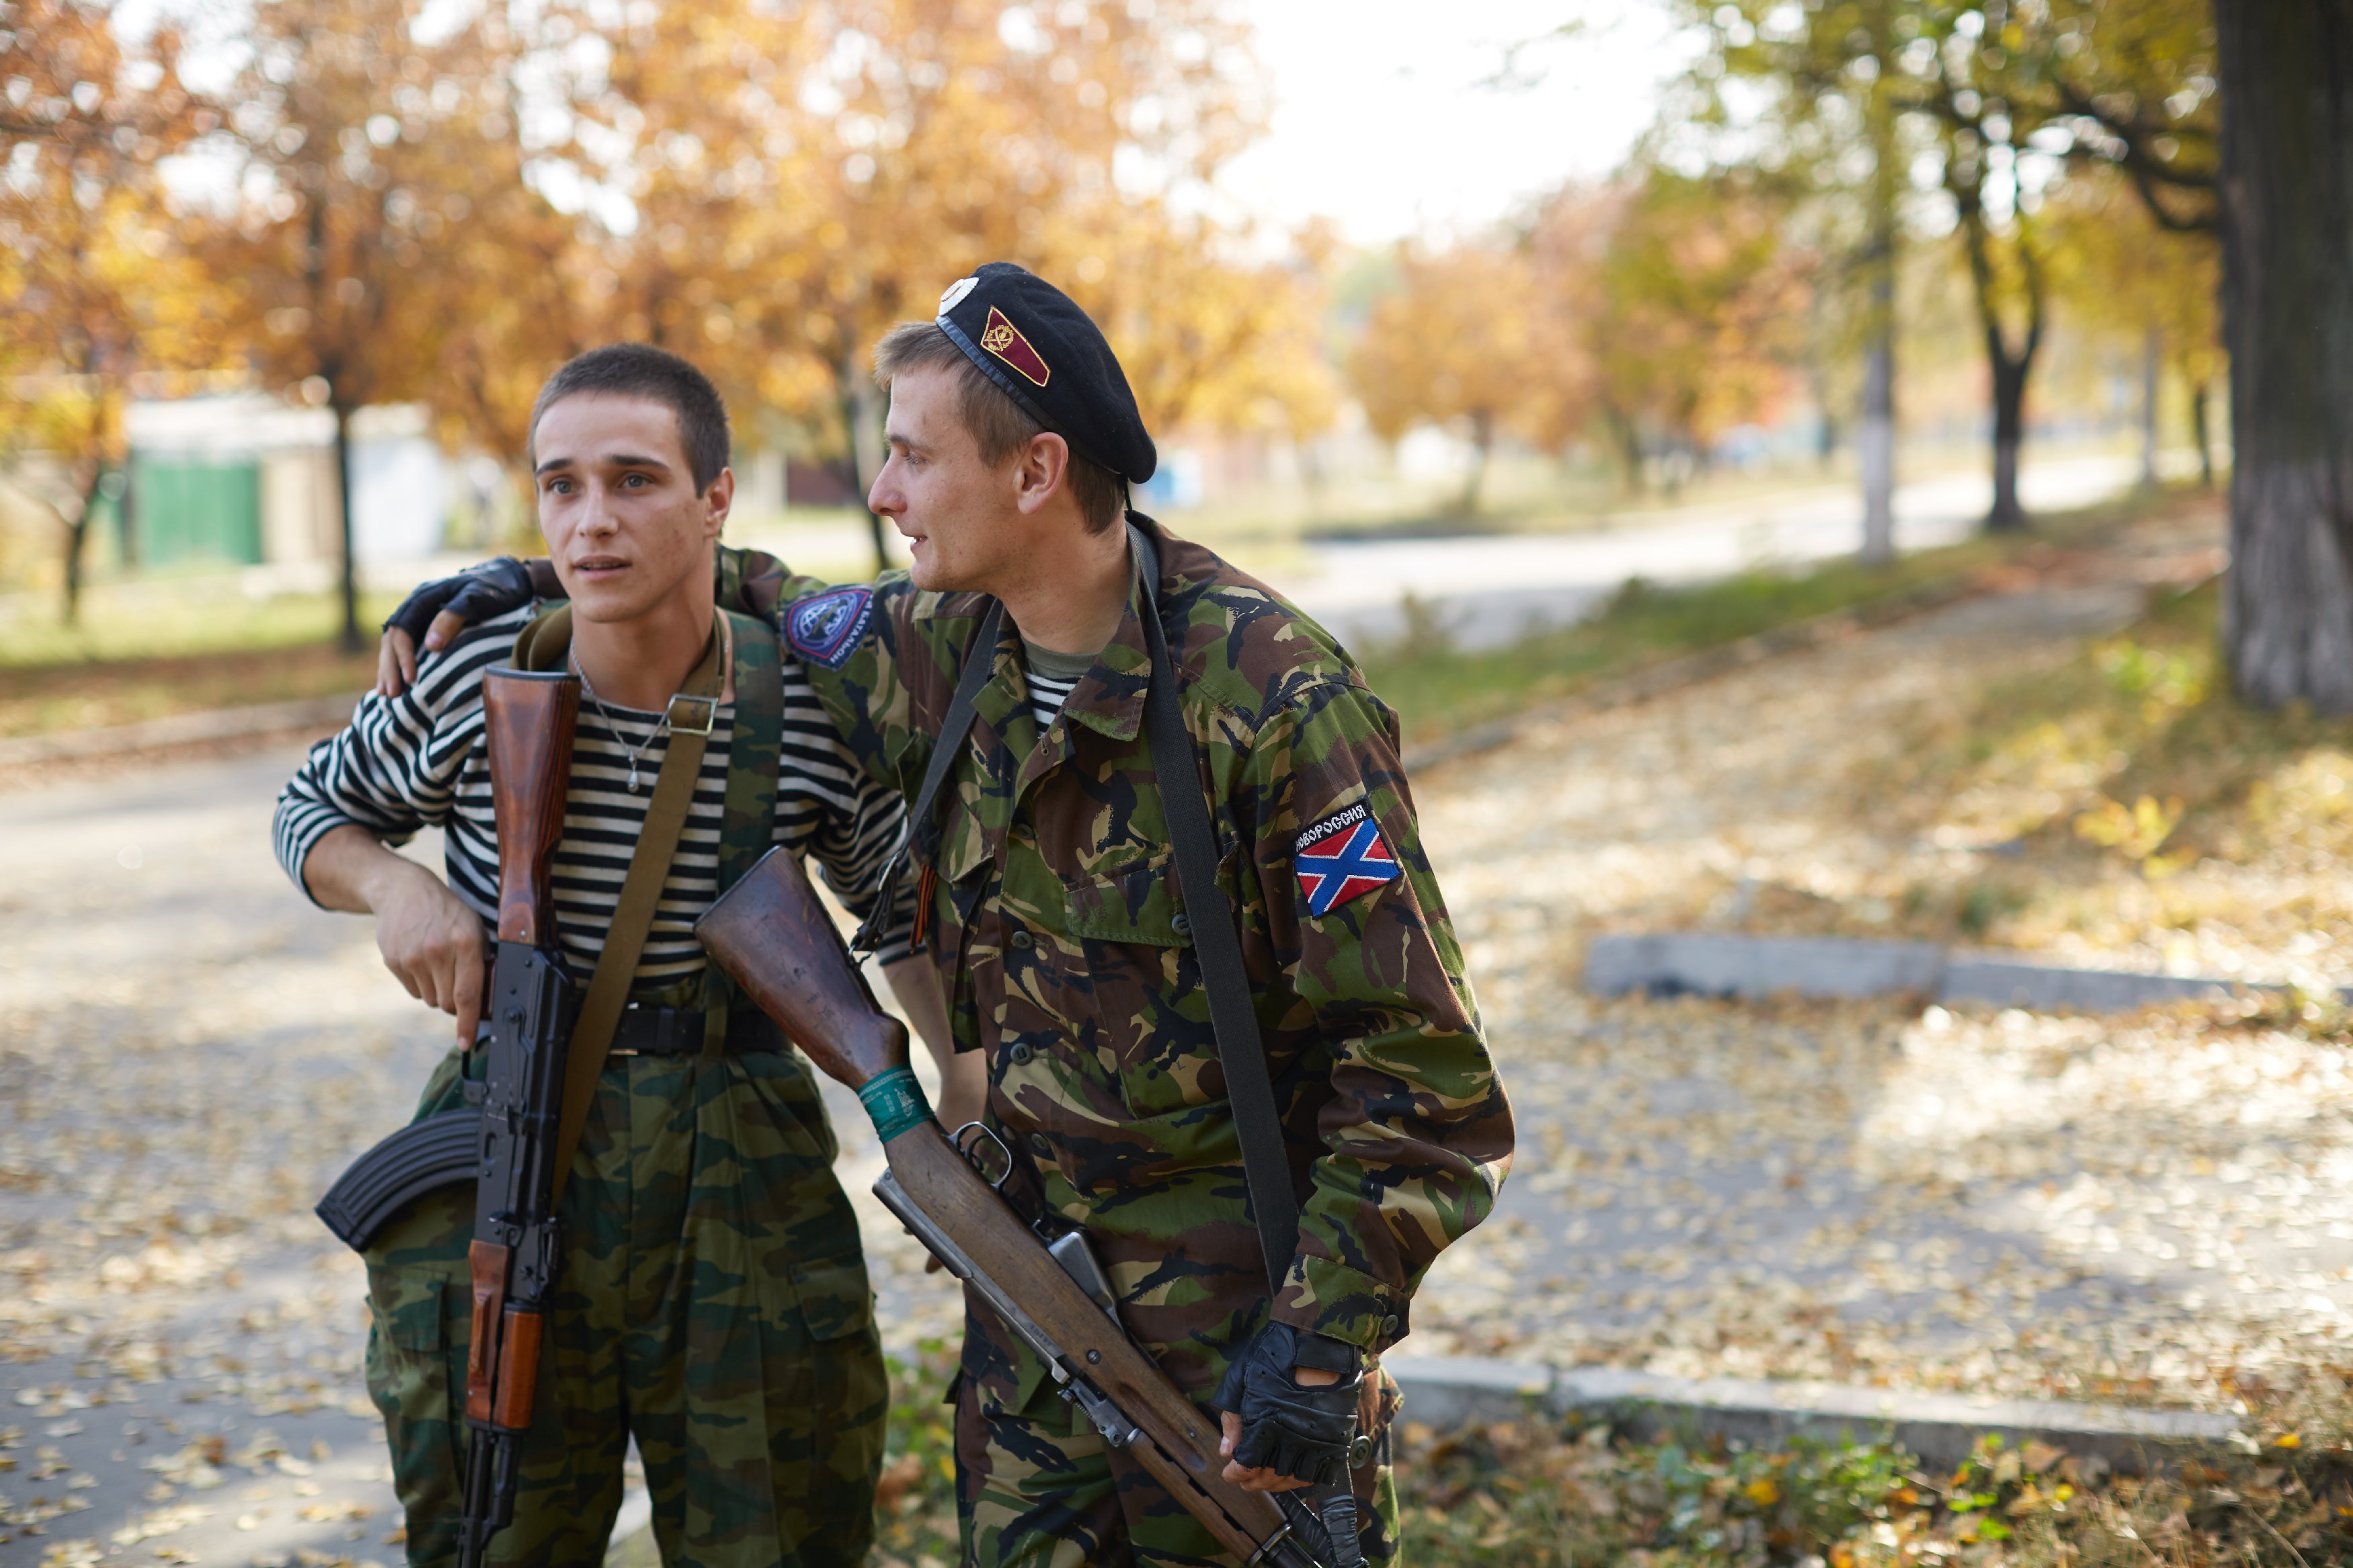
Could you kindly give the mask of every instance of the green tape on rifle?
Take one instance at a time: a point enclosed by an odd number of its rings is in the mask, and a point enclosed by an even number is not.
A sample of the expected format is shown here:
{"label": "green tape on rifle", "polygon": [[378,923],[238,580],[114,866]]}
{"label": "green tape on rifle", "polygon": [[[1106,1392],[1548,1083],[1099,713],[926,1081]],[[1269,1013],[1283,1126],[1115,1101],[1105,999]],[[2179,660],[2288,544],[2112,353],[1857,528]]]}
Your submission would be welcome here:
{"label": "green tape on rifle", "polygon": [[858,1090],[859,1097],[872,1121],[881,1141],[886,1143],[902,1133],[931,1120],[934,1111],[911,1068],[902,1066],[891,1068],[872,1079]]}

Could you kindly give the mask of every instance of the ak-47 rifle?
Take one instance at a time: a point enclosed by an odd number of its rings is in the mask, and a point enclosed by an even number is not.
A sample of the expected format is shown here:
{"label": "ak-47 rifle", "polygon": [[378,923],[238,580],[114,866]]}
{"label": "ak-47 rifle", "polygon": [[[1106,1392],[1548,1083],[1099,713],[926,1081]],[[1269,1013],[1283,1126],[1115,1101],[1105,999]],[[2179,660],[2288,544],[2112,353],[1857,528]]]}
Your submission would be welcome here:
{"label": "ak-47 rifle", "polygon": [[695,930],[707,952],[822,1070],[858,1092],[882,1141],[888,1166],[873,1190],[957,1279],[965,1281],[1038,1355],[1112,1447],[1124,1448],[1230,1552],[1246,1563],[1314,1568],[1335,1561],[1311,1509],[1293,1514],[1269,1494],[1252,1493],[1223,1479],[1219,1425],[1189,1402],[1120,1325],[1109,1284],[1077,1231],[1050,1246],[1030,1229],[963,1150],[995,1137],[977,1122],[959,1131],[954,1144],[935,1125],[910,1066],[906,1028],[881,1009],[796,859],[773,849],[703,914]]}
{"label": "ak-47 rifle", "polygon": [[481,1563],[491,1538],[512,1520],[520,1442],[532,1421],[541,1344],[563,1252],[554,1205],[561,1181],[555,1163],[566,1058],[578,994],[560,958],[550,864],[563,830],[580,687],[574,677],[501,668],[485,672],[483,699],[500,865],[497,945],[484,1009],[488,1030],[480,1135],[475,1236],[469,1251],[471,1300],[465,1415],[470,1434],[458,1559],[464,1568]]}

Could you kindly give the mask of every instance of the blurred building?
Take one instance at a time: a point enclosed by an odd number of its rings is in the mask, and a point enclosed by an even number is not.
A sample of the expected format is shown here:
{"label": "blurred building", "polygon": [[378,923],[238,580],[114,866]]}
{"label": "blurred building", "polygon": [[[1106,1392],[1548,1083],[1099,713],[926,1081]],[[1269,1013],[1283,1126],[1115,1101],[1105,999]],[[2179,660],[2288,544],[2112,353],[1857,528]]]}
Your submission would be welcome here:
{"label": "blurred building", "polygon": [[[131,454],[127,489],[114,512],[111,554],[124,570],[145,572],[216,564],[255,566],[332,563],[340,556],[339,479],[332,444],[333,418],[326,409],[291,406],[263,395],[132,403],[125,417]],[[354,553],[361,563],[408,560],[430,554],[444,547],[450,503],[449,471],[419,405],[360,409],[352,418]]]}

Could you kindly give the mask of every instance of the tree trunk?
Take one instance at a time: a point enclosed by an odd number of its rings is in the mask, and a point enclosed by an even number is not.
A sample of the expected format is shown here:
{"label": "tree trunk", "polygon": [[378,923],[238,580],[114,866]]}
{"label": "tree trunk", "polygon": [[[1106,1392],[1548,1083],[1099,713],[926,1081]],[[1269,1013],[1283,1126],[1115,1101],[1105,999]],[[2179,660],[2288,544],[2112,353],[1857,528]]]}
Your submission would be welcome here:
{"label": "tree trunk", "polygon": [[1644,453],[1638,423],[1616,409],[1605,408],[1603,416],[1625,474],[1626,489],[1630,494],[1638,496],[1644,492]]}
{"label": "tree trunk", "polygon": [[2267,707],[2302,700],[2328,713],[2353,712],[2353,0],[2214,0],[2222,121],[2223,309],[2235,449],[2231,489],[2232,566],[2226,582],[2223,641],[2238,692]]}
{"label": "tree trunk", "polygon": [[2210,385],[2205,380],[2196,380],[2190,385],[2190,408],[2193,437],[2200,466],[2200,488],[2211,490],[2216,483],[2210,426]]}
{"label": "tree trunk", "polygon": [[2145,489],[2155,490],[2161,483],[2158,468],[2158,404],[2160,388],[2162,334],[2154,325],[2145,331],[2144,342],[2141,423],[2142,451],[2140,485]]}
{"label": "tree trunk", "polygon": [[1492,416],[1482,410],[1471,416],[1473,453],[1473,462],[1466,481],[1461,503],[1461,515],[1473,518],[1478,513],[1481,489],[1489,465],[1493,439],[1493,425]]}
{"label": "tree trunk", "polygon": [[1993,375],[1993,501],[1985,525],[1990,531],[2023,531],[2028,520],[2018,497],[2018,471],[2023,431],[2023,398],[2031,361],[2031,353],[2014,357],[2003,353],[1995,334],[1989,333]]}
{"label": "tree trunk", "polygon": [[882,465],[881,394],[852,356],[845,358],[836,371],[839,411],[844,423],[846,478],[860,507],[866,511],[878,576],[892,569],[884,521],[867,506],[867,498]]}
{"label": "tree trunk", "polygon": [[1863,515],[1861,558],[1865,564],[1884,565],[1895,560],[1893,496],[1894,487],[1895,268],[1901,170],[1894,110],[1887,88],[1894,61],[1884,6],[1873,8],[1873,44],[1881,68],[1869,91],[1864,118],[1873,160],[1870,188],[1870,235],[1865,260],[1868,281],[1864,384],[1858,433],[1858,453]]}
{"label": "tree trunk", "polygon": [[355,503],[349,426],[352,410],[337,395],[330,400],[333,419],[333,444],[339,490],[338,500],[340,551],[341,647],[347,653],[360,653],[365,647],[359,622],[354,517]]}
{"label": "tree trunk", "polygon": [[79,601],[83,586],[86,552],[92,510],[106,471],[103,461],[94,461],[90,479],[79,488],[79,506],[74,517],[66,521],[63,582],[63,623],[69,627],[78,624]]}
{"label": "tree trunk", "polygon": [[1893,494],[1894,484],[1894,343],[1892,327],[1879,335],[1867,351],[1862,407],[1858,434],[1858,451],[1863,506],[1862,559],[1866,564],[1885,565],[1895,558]]}

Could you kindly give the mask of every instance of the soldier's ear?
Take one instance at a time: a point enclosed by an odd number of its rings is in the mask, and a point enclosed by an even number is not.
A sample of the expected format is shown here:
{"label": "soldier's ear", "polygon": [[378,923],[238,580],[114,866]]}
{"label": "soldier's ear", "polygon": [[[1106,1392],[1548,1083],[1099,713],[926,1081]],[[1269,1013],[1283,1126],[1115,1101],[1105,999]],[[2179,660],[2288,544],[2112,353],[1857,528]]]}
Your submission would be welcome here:
{"label": "soldier's ear", "polygon": [[1022,512],[1035,514],[1058,496],[1069,496],[1071,454],[1068,442],[1053,432],[1042,432],[1031,437],[1019,451],[1013,472],[1015,504]]}
{"label": "soldier's ear", "polygon": [[703,494],[704,516],[704,537],[714,542],[720,537],[731,510],[735,484],[732,468],[723,468]]}

